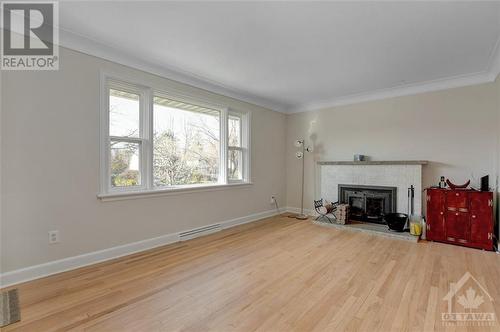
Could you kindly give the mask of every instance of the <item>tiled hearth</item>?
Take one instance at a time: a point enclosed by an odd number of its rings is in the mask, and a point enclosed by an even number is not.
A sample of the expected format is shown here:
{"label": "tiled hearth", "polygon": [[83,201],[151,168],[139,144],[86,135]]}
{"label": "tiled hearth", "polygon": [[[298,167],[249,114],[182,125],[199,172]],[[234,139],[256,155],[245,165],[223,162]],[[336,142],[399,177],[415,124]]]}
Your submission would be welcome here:
{"label": "tiled hearth", "polygon": [[351,231],[355,231],[362,232],[374,235],[382,236],[396,239],[408,241],[416,243],[418,242],[419,237],[411,235],[409,232],[396,232],[390,231],[386,225],[377,224],[371,223],[367,223],[354,221],[348,224],[344,225],[332,223],[325,221],[318,221],[314,220],[313,223],[321,226],[338,229]]}

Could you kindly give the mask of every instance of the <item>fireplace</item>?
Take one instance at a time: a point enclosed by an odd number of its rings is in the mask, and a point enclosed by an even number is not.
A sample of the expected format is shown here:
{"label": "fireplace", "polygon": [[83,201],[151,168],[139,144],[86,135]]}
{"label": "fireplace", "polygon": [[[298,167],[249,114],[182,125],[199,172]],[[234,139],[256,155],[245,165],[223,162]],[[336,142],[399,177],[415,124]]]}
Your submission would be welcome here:
{"label": "fireplace", "polygon": [[351,219],[361,221],[385,224],[383,219],[385,214],[389,213],[396,212],[397,192],[397,187],[374,186],[362,185],[348,185],[338,184],[338,197],[340,203],[349,204]]}

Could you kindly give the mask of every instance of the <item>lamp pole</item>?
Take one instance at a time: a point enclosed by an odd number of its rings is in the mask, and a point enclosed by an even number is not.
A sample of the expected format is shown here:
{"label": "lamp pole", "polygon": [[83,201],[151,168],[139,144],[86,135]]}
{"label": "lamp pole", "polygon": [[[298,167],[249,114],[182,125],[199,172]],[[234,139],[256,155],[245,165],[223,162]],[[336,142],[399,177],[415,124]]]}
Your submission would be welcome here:
{"label": "lamp pole", "polygon": [[313,150],[309,147],[305,148],[305,142],[302,138],[302,140],[297,140],[295,144],[296,146],[301,148],[301,151],[296,154],[297,158],[302,159],[302,168],[301,189],[301,207],[300,214],[298,214],[295,218],[300,220],[304,220],[308,219],[308,216],[304,214],[304,194],[305,162],[305,151],[310,152]]}

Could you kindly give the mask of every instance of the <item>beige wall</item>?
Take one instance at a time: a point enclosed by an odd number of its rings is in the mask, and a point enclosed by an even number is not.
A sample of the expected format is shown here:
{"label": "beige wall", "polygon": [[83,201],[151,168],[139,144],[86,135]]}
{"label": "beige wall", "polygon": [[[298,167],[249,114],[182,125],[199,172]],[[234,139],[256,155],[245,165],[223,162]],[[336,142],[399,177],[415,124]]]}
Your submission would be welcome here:
{"label": "beige wall", "polygon": [[[274,209],[269,202],[271,194],[276,194],[280,203],[285,202],[285,115],[242,102],[178,84],[164,79],[77,52],[61,49],[60,70],[51,72],[3,72],[2,83],[1,151],[2,155],[1,228],[2,273],[8,271],[184,230]],[[184,88],[187,93],[199,95],[241,110],[252,111],[252,186],[220,191],[193,193],[171,196],[111,202],[102,202],[96,198],[99,187],[99,69],[123,72],[157,84]],[[61,244],[48,245],[48,230],[60,230]]]}
{"label": "beige wall", "polygon": [[[209,93],[77,52],[61,49],[61,70],[53,72],[0,72],[1,96],[1,200],[0,229],[1,271],[6,272],[25,267],[240,217],[272,209],[269,200],[271,194],[276,194],[281,206],[300,207],[300,162],[295,157],[294,139],[305,138],[315,147],[314,153],[306,156],[306,207],[312,208],[316,160],[351,160],[354,153],[366,154],[374,160],[423,159],[431,161],[424,169],[423,186],[434,184],[442,174],[460,183],[473,176],[476,182],[483,174],[491,174],[493,185],[500,158],[500,79],[495,83],[363,103],[288,116],[229,98]],[[225,104],[236,109],[252,111],[252,187],[103,203],[95,197],[99,189],[99,74],[100,69],[132,75],[156,85],[169,86]],[[55,229],[61,232],[61,244],[48,245],[47,232]]]}
{"label": "beige wall", "polygon": [[294,114],[287,117],[287,206],[300,207],[300,163],[294,156],[296,148],[292,145],[295,139],[304,137],[315,147],[314,153],[306,156],[306,181],[305,207],[311,209],[315,190],[315,160],[352,160],[353,154],[358,153],[370,156],[372,160],[427,160],[431,163],[423,168],[423,186],[429,186],[437,183],[442,174],[458,184],[472,178],[475,185],[481,176],[489,173],[493,183],[497,173],[498,142],[498,113],[495,95],[499,89],[492,83],[435,92],[387,99],[331,108],[319,111]]}

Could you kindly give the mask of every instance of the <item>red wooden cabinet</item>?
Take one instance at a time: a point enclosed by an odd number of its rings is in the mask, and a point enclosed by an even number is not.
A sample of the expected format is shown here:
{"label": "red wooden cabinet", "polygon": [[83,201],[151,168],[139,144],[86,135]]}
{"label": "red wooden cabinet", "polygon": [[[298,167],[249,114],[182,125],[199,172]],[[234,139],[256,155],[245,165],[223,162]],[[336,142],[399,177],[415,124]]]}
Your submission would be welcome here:
{"label": "red wooden cabinet", "polygon": [[435,241],[450,243],[488,250],[493,250],[493,194],[490,192],[482,192],[471,190],[455,190],[431,188],[427,190],[427,239]]}
{"label": "red wooden cabinet", "polygon": [[427,195],[427,238],[437,241],[445,241],[446,237],[445,226],[445,212],[446,212],[444,191],[438,190],[428,190]]}

